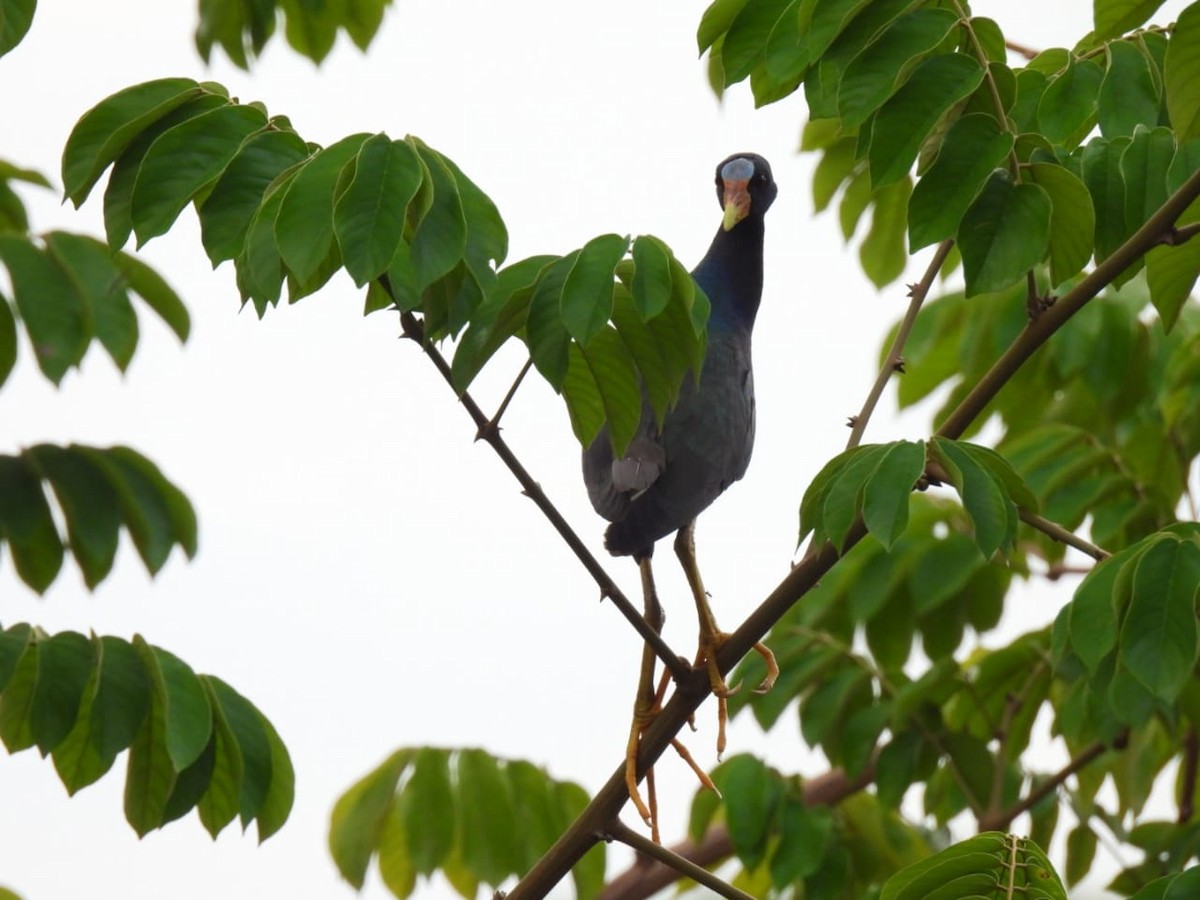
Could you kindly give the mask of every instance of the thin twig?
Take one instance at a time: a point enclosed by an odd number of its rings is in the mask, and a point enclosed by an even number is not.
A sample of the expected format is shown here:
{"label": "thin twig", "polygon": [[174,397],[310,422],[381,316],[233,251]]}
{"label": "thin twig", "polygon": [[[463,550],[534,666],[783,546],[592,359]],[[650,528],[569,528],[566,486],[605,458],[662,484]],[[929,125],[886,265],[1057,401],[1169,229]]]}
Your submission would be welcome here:
{"label": "thin twig", "polygon": [[1089,542],[1061,526],[1041,516],[1019,507],[1018,512],[1022,521],[1057,541],[1072,547],[1100,562],[1112,556],[1109,552]]}
{"label": "thin twig", "polygon": [[1196,726],[1192,725],[1189,729],[1184,741],[1184,754],[1182,764],[1182,775],[1181,794],[1178,811],[1177,822],[1182,825],[1188,823],[1194,814],[1194,798],[1197,781],[1197,770],[1200,763],[1200,737],[1197,732]]}
{"label": "thin twig", "polygon": [[[532,367],[533,360],[531,356],[523,366],[494,414],[485,427],[488,430],[497,430],[501,419],[509,406],[523,380]],[[484,437],[481,433],[478,437]]]}
{"label": "thin twig", "polygon": [[920,281],[911,287],[909,305],[889,349],[876,379],[860,411],[853,421],[852,431],[847,444],[847,450],[859,445],[869,421],[888,382],[902,364],[903,350],[921,307],[929,292],[934,281],[953,245],[953,241],[947,239],[938,246]]}
{"label": "thin twig", "polygon": [[657,860],[680,874],[690,878],[717,894],[730,900],[755,900],[752,896],[739,890],[690,860],[647,838],[627,826],[621,820],[615,819],[606,830],[605,837],[618,841]]}
{"label": "thin twig", "polygon": [[1038,55],[1040,51],[1014,41],[1005,39],[1005,48],[1009,51],[1023,57],[1028,60],[1032,60]]}
{"label": "thin twig", "polygon": [[[979,831],[1006,830],[1017,817],[1028,811],[1046,797],[1057,790],[1068,778],[1085,767],[1109,749],[1109,745],[1103,742],[1096,742],[1076,756],[1062,769],[1029,793],[1027,796],[1010,807],[994,815],[987,815],[979,819]],[[1124,749],[1127,742],[1127,734],[1123,733],[1112,743],[1112,749]]]}
{"label": "thin twig", "polygon": [[1171,246],[1177,246],[1185,243],[1200,233],[1200,222],[1194,222],[1189,224],[1172,228],[1161,238],[1160,243]]}
{"label": "thin twig", "polygon": [[1043,673],[1047,665],[1046,660],[1041,660],[1033,668],[1023,683],[1019,691],[1007,696],[1000,724],[995,734],[998,744],[995,756],[995,764],[988,808],[989,815],[999,812],[1003,798],[1004,777],[1006,772],[1004,761],[1007,754],[1013,726],[1016,716],[1023,706],[1030,690]]}
{"label": "thin twig", "polygon": [[[508,446],[497,429],[488,429],[489,419],[466,391],[460,394],[461,404],[475,423],[480,437],[488,443],[520,483],[524,492],[540,509],[596,582],[603,597],[608,598],[651,647],[676,680],[684,679],[692,675],[692,667],[669,647],[663,638],[655,632],[615,583]],[[454,387],[450,366],[433,344],[426,340],[421,322],[411,312],[401,312],[401,321],[404,334],[418,343],[450,386]]]}

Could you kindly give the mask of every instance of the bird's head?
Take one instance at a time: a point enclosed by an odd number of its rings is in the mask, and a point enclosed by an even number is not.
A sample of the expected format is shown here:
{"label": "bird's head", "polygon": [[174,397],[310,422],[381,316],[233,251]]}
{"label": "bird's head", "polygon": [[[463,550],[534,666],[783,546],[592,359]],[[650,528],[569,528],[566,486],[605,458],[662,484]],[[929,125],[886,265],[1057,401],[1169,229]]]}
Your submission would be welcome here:
{"label": "bird's head", "polygon": [[724,211],[723,227],[726,232],[732,229],[740,222],[751,215],[761,217],[774,201],[777,191],[769,163],[763,157],[753,153],[739,153],[729,157],[718,165],[716,172],[716,185],[718,198]]}

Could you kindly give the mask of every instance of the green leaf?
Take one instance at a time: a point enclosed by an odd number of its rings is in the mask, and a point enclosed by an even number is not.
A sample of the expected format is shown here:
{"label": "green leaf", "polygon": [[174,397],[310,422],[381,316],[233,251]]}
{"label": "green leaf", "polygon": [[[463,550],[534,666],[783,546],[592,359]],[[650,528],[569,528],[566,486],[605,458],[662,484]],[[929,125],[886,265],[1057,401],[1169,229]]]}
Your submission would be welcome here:
{"label": "green leaf", "polygon": [[967,296],[1000,291],[1019,281],[1045,256],[1049,244],[1052,203],[1046,191],[1038,185],[1030,183],[1014,184],[1006,172],[994,172],[962,219],[957,238],[963,261]]}
{"label": "green leaf", "polygon": [[92,331],[91,316],[85,299],[65,272],[48,253],[44,253],[26,238],[10,235],[0,235],[0,260],[8,269],[18,310],[31,340],[38,364],[44,375],[57,385],[71,366],[78,364],[86,350]]}
{"label": "green leaf", "polygon": [[170,762],[176,773],[180,773],[198,759],[208,745],[212,730],[212,710],[203,684],[189,666],[170,652],[147,644],[139,637],[135,637],[134,643],[151,678],[156,697],[162,697],[163,738]]}
{"label": "green leaf", "polygon": [[1091,872],[1097,845],[1097,834],[1085,822],[1078,825],[1068,833],[1066,851],[1066,871],[1067,885],[1073,887]]}
{"label": "green leaf", "polygon": [[0,539],[7,542],[17,573],[28,586],[42,594],[54,580],[61,568],[64,554],[60,538],[38,476],[25,459],[0,455]]}
{"label": "green leaf", "polygon": [[198,814],[206,830],[215,839],[225,827],[237,817],[240,807],[244,769],[242,753],[237,736],[226,715],[214,679],[209,676],[201,676],[213,715],[213,767],[210,779],[204,792],[197,802]]}
{"label": "green leaf", "polygon": [[132,210],[133,195],[141,165],[149,149],[160,136],[180,124],[212,110],[229,106],[230,102],[227,97],[214,93],[203,93],[157,119],[137,135],[121,153],[114,163],[103,198],[105,230],[109,246],[115,249],[124,247],[133,231]]}
{"label": "green leaf", "polygon": [[889,449],[889,445],[862,445],[854,456],[845,464],[831,481],[823,499],[821,518],[818,534],[822,531],[839,551],[843,549],[853,523],[861,511],[864,489]]}
{"label": "green leaf", "polygon": [[1049,232],[1051,284],[1058,285],[1080,272],[1092,255],[1095,231],[1095,215],[1090,194],[1081,180],[1064,167],[1048,163],[1033,163],[1028,170],[1029,180],[1043,189],[1050,199],[1052,205]]}
{"label": "green leaf", "polygon": [[541,270],[529,305],[526,326],[526,340],[535,366],[556,391],[560,391],[568,371],[570,335],[562,321],[560,301],[564,283],[579,251],[574,251]]}
{"label": "green leaf", "polygon": [[347,271],[360,287],[386,270],[402,238],[408,205],[416,194],[423,176],[416,150],[403,141],[394,141],[380,133],[363,142],[356,155],[353,178],[337,200],[333,212],[333,225]]}
{"label": "green leaf", "polygon": [[608,233],[590,240],[579,252],[565,279],[560,299],[562,320],[571,336],[585,349],[604,328],[612,314],[614,273],[617,264],[624,256],[629,246],[629,237]]}
{"label": "green leaf", "polygon": [[[868,6],[868,0],[819,0],[801,11],[801,31],[804,36],[809,58],[815,60],[821,57],[840,34],[849,27],[857,15]],[[804,16],[808,17],[807,24]]]}
{"label": "green leaf", "polygon": [[17,332],[16,323],[8,299],[0,292],[0,388],[4,385],[15,364],[17,355]]}
{"label": "green leaf", "polygon": [[934,438],[934,447],[947,468],[962,498],[963,504],[974,524],[976,543],[986,559],[999,549],[1010,546],[1015,536],[1016,511],[1000,481],[955,442],[940,438]]}
{"label": "green leaf", "polygon": [[275,220],[275,234],[279,253],[284,263],[300,282],[307,282],[316,273],[328,256],[334,240],[334,205],[339,176],[346,164],[355,157],[370,135],[361,133],[346,137],[319,151],[304,165],[290,181]]}
{"label": "green leaf", "polygon": [[76,632],[67,631],[38,642],[37,664],[38,670],[30,718],[34,738],[42,755],[46,756],[62,742],[74,725],[95,659],[92,644],[85,636]]}
{"label": "green leaf", "polygon": [[285,38],[294,50],[318,64],[322,62],[331,50],[336,40],[340,13],[343,7],[341,3],[325,3],[317,5],[301,0],[279,0],[279,5],[285,15]]}
{"label": "green leaf", "polygon": [[403,791],[400,813],[403,820],[408,852],[413,867],[418,874],[428,875],[441,866],[453,847],[455,841],[457,820],[448,755],[446,751],[425,747],[416,751],[412,773]]}
{"label": "green leaf", "polygon": [[1193,542],[1167,539],[1153,544],[1139,559],[1134,573],[1132,600],[1121,630],[1120,661],[1136,679],[1165,704],[1172,705],[1192,674],[1200,648],[1194,609],[1200,578],[1200,546]]}
{"label": "green leaf", "polygon": [[942,116],[955,104],[969,96],[981,83],[985,73],[979,63],[966,55],[946,53],[931,57],[920,63],[903,86],[879,109],[872,123],[868,156],[872,185],[877,189],[900,179],[909,172],[925,140]]}
{"label": "green leaf", "polygon": [[308,146],[295,132],[270,130],[253,135],[241,147],[220,176],[199,208],[202,241],[208,256],[214,267],[222,261],[235,259],[241,251],[255,211],[260,204],[269,185],[285,170],[309,157]]}
{"label": "green leaf", "polygon": [[0,696],[0,738],[10,754],[30,748],[35,744],[31,716],[36,687],[38,668],[38,640],[27,642]]}
{"label": "green leaf", "polygon": [[669,303],[672,295],[671,253],[659,239],[650,235],[640,235],[633,242],[632,256],[635,267],[631,291],[634,305],[643,321],[651,319],[663,312]]}
{"label": "green leaf", "polygon": [[729,24],[722,44],[721,55],[724,68],[724,85],[728,86],[744,80],[760,60],[773,27],[789,5],[789,0],[757,0],[742,6]]}
{"label": "green leaf", "polygon": [[507,779],[503,777],[496,759],[482,750],[467,749],[459,752],[457,759],[458,790],[461,797],[470,799],[460,807],[460,839],[464,862],[482,881],[494,887],[502,883],[509,875],[517,872],[521,859],[521,853],[515,832],[506,826],[514,820],[514,802]]}
{"label": "green leaf", "polygon": [[1105,70],[1091,59],[1072,60],[1065,70],[1050,81],[1042,95],[1037,108],[1037,118],[1040,132],[1053,143],[1070,149],[1076,146],[1096,123],[1097,101]]}
{"label": "green leaf", "polygon": [[898,17],[878,36],[850,61],[842,75],[838,90],[838,114],[846,128],[860,124],[892,95],[903,75],[940,44],[957,22],[957,14],[947,9],[920,9]]}
{"label": "green leaf", "polygon": [[[276,833],[286,822],[290,814],[294,801],[295,775],[290,756],[285,745],[271,722],[246,700],[257,717],[261,728],[265,732],[270,754],[270,764],[271,776],[269,788],[255,817],[260,844]],[[245,816],[245,793],[243,793],[243,816]]]}
{"label": "green leaf", "polygon": [[773,884],[779,889],[800,879],[809,877],[817,871],[833,833],[833,816],[826,807],[807,807],[802,803],[789,799],[782,804],[779,823],[779,842],[772,855],[770,865]]}
{"label": "green leaf", "polygon": [[1157,211],[1167,198],[1166,174],[1175,155],[1175,141],[1171,130],[1165,127],[1151,129],[1141,128],[1137,129],[1131,142],[1121,155],[1120,170],[1126,186],[1126,223],[1130,231],[1136,230]]}
{"label": "green leaf", "polygon": [[748,0],[714,0],[704,12],[701,18],[697,33],[698,52],[702,55],[715,41],[727,32],[731,24],[737,15],[746,4]]}
{"label": "green leaf", "polygon": [[1121,171],[1120,163],[1123,152],[1132,143],[1130,138],[1120,137],[1110,140],[1095,138],[1085,146],[1082,156],[1082,169],[1083,179],[1092,197],[1096,220],[1095,245],[1096,262],[1101,262],[1114,252],[1134,230],[1126,221],[1126,187]]}
{"label": "green leaf", "polygon": [[69,546],[83,574],[88,587],[93,589],[110,573],[118,544],[118,533],[121,521],[118,497],[105,476],[87,457],[73,450],[42,443],[28,451],[29,457],[40,472],[50,483],[66,520]]}
{"label": "green leaf", "polygon": [[69,782],[59,769],[69,792],[73,792],[95,781],[110,768],[118,755],[132,744],[150,713],[151,701],[150,680],[136,649],[128,642],[116,637],[104,636],[99,639],[98,674],[95,692],[88,711],[87,742],[95,753],[95,768],[89,771],[75,771],[73,780]]}
{"label": "green leaf", "polygon": [[1118,621],[1114,603],[1113,593],[1115,582],[1123,561],[1106,560],[1091,570],[1078,587],[1068,608],[1071,648],[1084,664],[1091,674],[1095,674],[1101,662],[1115,646],[1118,633]]}
{"label": "green leaf", "polygon": [[[263,202],[253,214],[241,252],[235,262],[238,286],[243,301],[252,300],[260,319],[265,313],[267,306],[278,303],[286,274],[275,236],[275,221],[286,193],[287,183],[295,175],[294,171],[284,175],[268,189]],[[304,293],[317,289],[317,285],[303,285]]]}
{"label": "green leaf", "polygon": [[765,856],[767,836],[782,793],[780,780],[768,770],[763,762],[747,754],[739,754],[726,761],[712,775],[724,801],[729,835],[736,855],[747,868],[754,869]]}
{"label": "green leaf", "polygon": [[181,342],[186,341],[190,331],[190,316],[182,301],[176,293],[156,271],[135,257],[124,252],[118,252],[115,258],[117,264],[121,269],[131,289],[150,307],[177,336]]}
{"label": "green leaf", "polygon": [[1176,246],[1158,246],[1146,254],[1146,272],[1151,301],[1158,313],[1165,332],[1170,332],[1178,320],[1179,315],[1192,291],[1200,271],[1200,241],[1190,240]]}
{"label": "green leaf", "polygon": [[908,205],[908,222],[911,252],[954,236],[964,215],[990,175],[1008,155],[1013,145],[1013,135],[999,126],[994,117],[977,113],[961,117],[953,124],[945,136],[937,158],[917,184]]}
{"label": "green leaf", "polygon": [[397,897],[402,899],[411,896],[416,887],[418,873],[409,854],[407,828],[398,808],[394,805],[385,817],[377,846],[377,860],[381,878],[388,889]]}
{"label": "green leaf", "polygon": [[133,86],[110,96],[83,115],[70,134],[63,155],[62,176],[65,194],[78,208],[106,168],[113,163],[138,134],[167,113],[202,94],[205,90],[194,80],[186,78],[165,78]]}
{"label": "green leaf", "polygon": [[884,884],[879,900],[949,900],[960,897],[991,896],[996,885],[1005,885],[1042,900],[1067,900],[1067,895],[1046,856],[1032,841],[996,832],[986,832],[956,844],[899,871]]}
{"label": "green leaf", "polygon": [[911,181],[907,176],[876,191],[871,226],[859,249],[859,258],[864,272],[877,288],[881,288],[892,282],[903,273],[908,257],[905,247],[905,236],[908,202],[911,191]]}
{"label": "green leaf", "polygon": [[[223,732],[217,738],[223,742],[229,735],[234,740],[239,759],[238,767],[237,792],[233,797],[235,813],[240,816],[243,827],[247,827],[263,809],[274,778],[273,755],[268,723],[250,702],[222,680],[212,675],[200,677],[208,695],[214,718],[214,726]],[[217,817],[218,807],[224,809],[229,798],[213,799],[210,804],[201,803],[202,821],[208,816],[215,821],[223,820],[223,816]]]}
{"label": "green leaf", "polygon": [[603,411],[603,422],[607,423],[614,452],[618,458],[623,455],[641,420],[642,397],[633,360],[627,346],[613,328],[607,327],[600,331],[585,349],[577,344],[571,344],[571,362],[562,388],[581,445],[586,446],[595,438],[600,426],[593,430],[585,420],[576,416],[577,407],[575,401],[581,390],[584,397],[596,397]]}
{"label": "green leaf", "polygon": [[[21,41],[27,32],[32,22],[36,6],[36,0],[4,0],[0,5],[0,56],[5,55]],[[14,894],[12,900],[19,900]]]}
{"label": "green leaf", "polygon": [[1164,0],[1093,0],[1095,35],[1097,39],[1104,39],[1121,35],[1143,24],[1162,6]]}
{"label": "green leaf", "polygon": [[62,232],[52,232],[45,236],[48,253],[65,273],[91,314],[92,330],[120,370],[125,371],[138,341],[138,322],[127,292],[127,280],[105,245],[91,238]]}
{"label": "green leaf", "polygon": [[1200,136],[1200,6],[1193,2],[1180,13],[1173,27],[1167,47],[1163,76],[1165,100],[1170,120],[1177,138],[1181,143],[1193,137]]}
{"label": "green leaf", "polygon": [[443,157],[411,136],[408,141],[415,147],[425,168],[433,194],[432,204],[422,218],[411,241],[411,250],[418,290],[422,290],[453,269],[465,253],[467,238],[467,227],[462,200],[453,174]]}
{"label": "green leaf", "polygon": [[163,825],[167,805],[176,781],[177,771],[173,765],[167,745],[167,695],[161,674],[158,670],[154,650],[139,636],[134,637],[134,647],[142,663],[150,673],[150,700],[148,712],[130,747],[127,762],[124,804],[126,819],[140,837]]}
{"label": "green leaf", "polygon": [[900,441],[889,447],[864,487],[863,500],[863,517],[868,530],[889,551],[907,526],[910,495],[925,466],[925,450],[923,442]]}
{"label": "green leaf", "polygon": [[20,623],[0,631],[0,694],[4,691],[22,656],[31,642],[33,630],[28,624]]}
{"label": "green leaf", "polygon": [[339,798],[332,811],[329,834],[329,847],[341,875],[357,889],[361,889],[372,853],[377,845],[384,822],[394,805],[397,784],[413,755],[413,750],[406,748],[395,752],[378,767],[358,782]]}
{"label": "green leaf", "polygon": [[1158,124],[1161,100],[1150,60],[1134,43],[1127,41],[1113,41],[1106,46],[1108,62],[1098,99],[1098,120],[1101,133],[1106,139],[1122,135],[1132,135],[1138,124],[1151,128]]}
{"label": "green leaf", "polygon": [[154,237],[165,233],[195,194],[215,180],[235,156],[245,139],[267,125],[266,116],[253,106],[228,105],[220,107],[187,120],[162,134],[149,147],[139,167],[133,190],[131,211],[133,227],[139,246]]}

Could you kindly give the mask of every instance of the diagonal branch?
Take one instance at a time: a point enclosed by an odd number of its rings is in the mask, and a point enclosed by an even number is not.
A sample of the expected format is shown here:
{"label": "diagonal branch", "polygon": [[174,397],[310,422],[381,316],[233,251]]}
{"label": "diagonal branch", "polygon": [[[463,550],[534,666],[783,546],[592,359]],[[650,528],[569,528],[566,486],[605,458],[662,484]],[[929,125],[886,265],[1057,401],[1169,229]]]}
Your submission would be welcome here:
{"label": "diagonal branch", "polygon": [[1074,548],[1098,561],[1102,561],[1110,557],[1111,553],[1087,541],[1060,525],[1037,514],[1030,512],[1022,507],[1017,507],[1021,520],[1055,540]]}
{"label": "diagonal branch", "polygon": [[[693,675],[691,666],[670,648],[663,638],[654,631],[619,588],[508,446],[497,429],[465,390],[460,396],[461,404],[478,427],[478,438],[487,442],[521,484],[524,492],[538,507],[584,566],[600,588],[602,597],[610,599],[659,658],[677,681]],[[401,323],[405,335],[418,343],[450,386],[454,387],[450,366],[433,344],[426,340],[421,322],[410,312],[401,312]]]}

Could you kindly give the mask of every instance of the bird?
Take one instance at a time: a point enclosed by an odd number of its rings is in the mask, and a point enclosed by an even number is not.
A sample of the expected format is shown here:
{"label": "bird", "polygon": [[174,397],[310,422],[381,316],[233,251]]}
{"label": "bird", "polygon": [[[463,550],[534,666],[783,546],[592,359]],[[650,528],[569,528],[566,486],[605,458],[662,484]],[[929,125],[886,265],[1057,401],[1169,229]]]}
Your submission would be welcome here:
{"label": "bird", "polygon": [[[777,187],[768,161],[760,155],[747,152],[730,155],[716,167],[716,193],[724,216],[707,252],[691,274],[710,301],[706,354],[698,378],[685,378],[677,400],[659,425],[646,397],[639,425],[623,456],[615,458],[606,426],[582,453],[583,478],[594,510],[610,522],[605,534],[605,547],[613,556],[632,556],[640,568],[647,623],[660,631],[664,620],[650,565],[655,543],[675,531],[674,547],[696,603],[700,634],[695,666],[705,668],[718,703],[718,755],[725,749],[726,700],[733,693],[718,668],[717,654],[729,636],[717,627],[696,563],[694,533],[696,518],[747,471],[755,439],[755,402],[750,341],[763,290],[765,215],[777,196]],[[655,656],[648,646],[643,651],[642,669],[626,756],[626,781],[630,797],[658,841],[652,770],[647,772],[648,808],[637,789],[636,761],[641,734],[660,709],[668,679],[654,688]],[[767,661],[767,679],[755,690],[768,691],[779,672],[772,652],[761,643],[754,647]],[[678,741],[674,745],[707,787],[713,785]]]}

